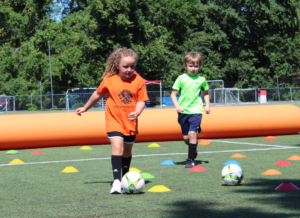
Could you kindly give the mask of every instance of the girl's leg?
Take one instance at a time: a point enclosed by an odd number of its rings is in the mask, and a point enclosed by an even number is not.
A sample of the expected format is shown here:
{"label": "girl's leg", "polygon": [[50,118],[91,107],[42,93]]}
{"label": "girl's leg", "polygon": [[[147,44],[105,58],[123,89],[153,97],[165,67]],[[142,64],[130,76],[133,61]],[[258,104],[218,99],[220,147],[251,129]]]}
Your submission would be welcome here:
{"label": "girl's leg", "polygon": [[122,161],[122,157],[124,149],[124,143],[122,138],[117,137],[115,138],[111,138],[110,140],[112,148],[112,154],[111,158],[114,180],[119,179],[117,180],[121,181],[121,177]]}
{"label": "girl's leg", "polygon": [[124,147],[122,159],[122,176],[123,176],[128,172],[129,172],[130,165],[132,157],[132,151],[133,143],[127,144],[129,143],[124,142]]}

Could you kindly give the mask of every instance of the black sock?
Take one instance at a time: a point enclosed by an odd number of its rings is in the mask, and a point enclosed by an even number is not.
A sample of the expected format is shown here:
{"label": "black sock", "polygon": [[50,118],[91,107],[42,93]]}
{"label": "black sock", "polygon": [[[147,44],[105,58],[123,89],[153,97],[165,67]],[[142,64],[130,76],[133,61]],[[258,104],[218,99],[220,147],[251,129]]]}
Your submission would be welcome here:
{"label": "black sock", "polygon": [[115,180],[117,179],[121,181],[121,177],[122,161],[122,156],[120,156],[112,155],[111,158],[112,167],[114,179]]}
{"label": "black sock", "polygon": [[193,159],[195,159],[195,155],[197,147],[197,142],[196,144],[190,143],[189,143],[188,158],[189,159],[195,160]]}
{"label": "black sock", "polygon": [[128,157],[122,157],[122,177],[128,172],[129,172],[130,165],[132,156]]}

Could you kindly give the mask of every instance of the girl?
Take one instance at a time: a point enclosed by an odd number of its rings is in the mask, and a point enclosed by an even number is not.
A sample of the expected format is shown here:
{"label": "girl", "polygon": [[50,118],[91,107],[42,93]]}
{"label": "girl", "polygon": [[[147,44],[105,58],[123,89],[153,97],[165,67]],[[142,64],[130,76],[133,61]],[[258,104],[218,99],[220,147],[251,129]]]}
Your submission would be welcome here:
{"label": "girl", "polygon": [[118,48],[112,52],[107,60],[107,67],[102,77],[103,79],[100,85],[90,98],[84,107],[81,107],[76,110],[76,114],[80,115],[88,110],[106,94],[107,94],[106,106],[105,111],[106,129],[112,148],[112,153],[111,160],[114,179],[110,193],[113,194],[121,194],[122,190],[121,183],[121,169],[123,177],[129,170],[132,155],[131,153],[132,147],[138,133],[137,126],[137,118],[142,112],[145,106],[145,102],[148,98],[145,85],[141,77],[134,74],[136,64],[138,60],[138,56],[132,49]]}

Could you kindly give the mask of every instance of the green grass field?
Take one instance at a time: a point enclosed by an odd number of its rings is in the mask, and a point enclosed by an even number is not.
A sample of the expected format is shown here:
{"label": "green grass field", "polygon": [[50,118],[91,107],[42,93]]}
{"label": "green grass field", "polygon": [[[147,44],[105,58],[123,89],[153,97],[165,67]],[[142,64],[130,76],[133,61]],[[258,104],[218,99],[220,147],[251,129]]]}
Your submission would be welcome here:
{"label": "green grass field", "polygon": [[[286,160],[293,155],[300,155],[300,134],[276,136],[277,141],[264,141],[264,137],[241,138],[212,140],[212,145],[198,146],[198,157],[195,164],[205,167],[208,171],[192,172],[185,168],[185,160],[187,156],[187,146],[181,141],[174,141],[156,142],[162,147],[156,148],[148,148],[149,143],[135,143],[133,150],[133,157],[131,166],[154,176],[154,179],[146,179],[146,184],[142,194],[131,195],[127,194],[117,195],[109,194],[111,183],[113,179],[110,160],[111,152],[111,145],[100,145],[90,146],[93,150],[79,151],[80,146],[60,147],[18,150],[19,155],[6,155],[7,150],[0,151],[0,217],[8,218],[73,217],[82,217],[86,218],[95,217],[170,217],[174,218],[189,217],[220,217],[229,218],[238,216],[243,217],[266,218],[273,217],[282,218],[300,217],[300,191],[275,191],[275,188],[284,182],[290,182],[300,188],[300,160],[288,161],[293,165],[287,166],[276,166],[275,163],[281,160]],[[222,183],[221,174],[223,164],[230,160],[237,160],[244,171],[244,182],[239,186],[227,186]],[[172,190],[169,192],[148,192],[148,190],[157,185],[162,185]],[[281,175],[262,175],[267,169],[275,169],[281,172]],[[69,165],[80,171],[75,173],[61,173]],[[166,166],[159,164],[166,160],[172,160],[178,164]],[[246,158],[231,158],[234,153],[244,154]],[[20,159],[25,164],[8,164],[15,159]],[[35,155],[29,154],[35,150],[40,150],[44,154]],[[293,104],[300,106],[298,102]]]}
{"label": "green grass field", "polygon": [[[34,149],[19,150],[19,155],[5,155],[6,151],[0,151],[0,180],[1,190],[0,201],[1,217],[129,217],[232,217],[236,216],[249,217],[300,217],[300,191],[293,191],[285,192],[275,191],[275,188],[283,182],[291,182],[298,187],[300,187],[299,171],[300,161],[288,161],[293,164],[289,166],[274,166],[275,162],[286,159],[293,155],[300,155],[300,134],[296,135],[276,136],[277,140],[268,142],[261,137],[212,140],[212,145],[198,147],[199,154],[196,163],[206,168],[208,171],[191,172],[184,167],[187,154],[187,146],[180,141],[168,142],[156,142],[162,147],[158,148],[148,148],[149,143],[135,143],[133,152],[134,156],[130,166],[151,174],[156,178],[146,180],[145,188],[143,194],[130,195],[126,194],[114,195],[109,194],[112,177],[110,159],[111,145],[91,146],[93,150],[81,151],[79,146],[48,148],[37,149],[44,153],[35,156],[30,154]],[[239,186],[226,186],[221,181],[221,172],[224,163],[229,160],[235,160],[240,163],[245,175],[243,184]],[[157,185],[163,185],[172,190],[169,192],[161,192],[155,193],[146,191]],[[268,176],[260,174],[269,169],[276,169],[283,174]],[[75,167],[80,172],[74,173],[64,173],[60,172],[67,166]],[[159,164],[165,160],[173,160],[178,164],[165,166]],[[248,156],[244,158],[230,158],[235,152]],[[15,165],[8,163],[17,158],[26,163]]]}

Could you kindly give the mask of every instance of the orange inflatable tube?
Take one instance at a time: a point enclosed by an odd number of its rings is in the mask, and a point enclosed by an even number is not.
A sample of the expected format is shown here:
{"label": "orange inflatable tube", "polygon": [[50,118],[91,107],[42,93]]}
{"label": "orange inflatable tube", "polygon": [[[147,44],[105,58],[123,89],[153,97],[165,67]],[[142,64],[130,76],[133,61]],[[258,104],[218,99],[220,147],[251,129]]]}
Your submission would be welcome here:
{"label": "orange inflatable tube", "polygon": [[[79,145],[109,144],[107,137],[105,127],[105,119],[104,112],[88,112],[78,116],[74,113],[33,114],[29,115],[4,115],[0,116],[1,123],[0,130],[0,150],[49,147]],[[271,106],[267,105],[265,106],[215,107],[211,107],[211,115],[204,114],[201,125],[203,133],[199,134],[198,137],[207,139],[260,136],[295,134],[300,133],[300,108],[293,105],[283,105]],[[181,130],[177,122],[177,114],[174,107],[173,109],[152,109],[144,110],[142,114],[139,118],[139,134],[135,142],[152,141],[169,141],[182,139]]]}

